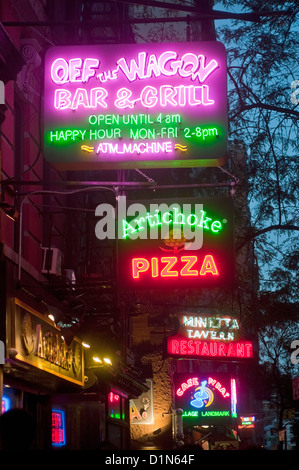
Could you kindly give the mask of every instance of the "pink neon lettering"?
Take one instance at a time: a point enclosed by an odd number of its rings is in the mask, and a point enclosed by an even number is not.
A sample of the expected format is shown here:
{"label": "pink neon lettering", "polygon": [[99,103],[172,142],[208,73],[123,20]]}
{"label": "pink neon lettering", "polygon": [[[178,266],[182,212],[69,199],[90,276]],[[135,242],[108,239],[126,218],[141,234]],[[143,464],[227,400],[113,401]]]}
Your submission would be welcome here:
{"label": "pink neon lettering", "polygon": [[65,89],[56,89],[54,95],[54,107],[61,110],[68,109],[77,109],[82,106],[85,108],[95,108],[100,107],[107,108],[107,104],[105,100],[109,93],[104,88],[98,87],[91,89],[88,96],[88,91],[84,88],[77,88],[75,92],[73,98],[70,91]]}
{"label": "pink neon lettering", "polygon": [[148,108],[154,107],[157,103],[158,99],[156,95],[157,95],[157,90],[156,88],[151,86],[146,86],[142,91],[140,96],[141,104],[146,107],[150,107]]}
{"label": "pink neon lettering", "polygon": [[177,74],[184,78],[191,77],[192,81],[198,78],[199,82],[203,83],[219,66],[217,61],[213,58],[206,66],[206,58],[201,54],[197,56],[192,53],[185,53],[180,60],[177,53],[173,51],[166,51],[157,58],[153,53],[148,57],[146,52],[140,52],[137,57],[137,60],[133,59],[128,64],[125,58],[120,58],[117,62],[118,65],[130,82],[134,82],[137,78],[142,79],[149,78],[153,75],[157,77],[161,75],[168,76],[173,76]]}
{"label": "pink neon lettering", "polygon": [[[169,106],[174,107],[180,106],[183,107],[187,105],[194,106],[200,105],[207,106],[214,104],[214,100],[209,97],[209,87],[205,85],[199,86],[179,86],[173,87],[169,85],[163,85],[158,89],[152,86],[147,86],[143,88],[139,98],[134,99],[132,95],[132,91],[127,88],[122,88],[117,91],[117,97],[114,103],[116,107],[121,109],[128,108],[134,108],[135,102],[140,101],[143,107],[152,108],[158,105],[165,107]],[[54,99],[54,107],[61,110],[66,109],[78,109],[79,107],[90,108],[108,108],[106,100],[109,92],[104,88],[100,87],[96,87],[89,90],[82,88],[77,88],[73,94],[68,90],[61,88],[55,90]],[[74,76],[77,74],[73,71]]]}
{"label": "pink neon lettering", "polygon": [[154,74],[157,78],[160,74],[160,72],[156,56],[153,54],[149,56],[147,73],[148,77],[150,77]]}
{"label": "pink neon lettering", "polygon": [[56,91],[55,89],[54,100],[54,107],[61,110],[66,109],[71,107],[71,101],[70,99],[71,95],[70,91],[69,91],[65,89],[57,89]]}
{"label": "pink neon lettering", "polygon": [[206,59],[203,55],[199,55],[198,57],[200,66],[199,65],[199,70],[194,74],[192,78],[195,79],[196,76],[198,76],[200,82],[203,83],[210,74],[217,68],[218,68],[218,62],[213,59],[205,68],[205,59]]}
{"label": "pink neon lettering", "polygon": [[81,81],[81,79],[78,80],[77,77],[80,77],[81,73],[82,61],[80,58],[74,58],[76,59],[71,59],[69,62],[69,78],[70,82]]}
{"label": "pink neon lettering", "polygon": [[99,106],[105,108],[108,106],[105,100],[105,99],[108,95],[108,94],[107,90],[101,87],[95,87],[97,88],[92,88],[90,92],[90,107],[92,108],[96,108]]}
{"label": "pink neon lettering", "polygon": [[127,154],[143,154],[147,153],[151,154],[168,153],[173,152],[173,146],[172,142],[168,141],[164,142],[157,142],[153,142],[129,143],[121,143],[101,142],[98,146],[96,150],[96,154],[114,154],[118,155]]}
{"label": "pink neon lettering", "polygon": [[135,80],[137,75],[140,78],[144,78],[144,73],[146,57],[146,52],[142,52],[138,54],[138,66],[134,59],[130,61],[130,68],[129,68],[125,58],[122,58],[117,61],[117,63],[126,76],[131,82]]}
{"label": "pink neon lettering", "polygon": [[167,104],[174,106],[177,106],[177,101],[174,100],[174,96],[175,97],[177,93],[175,89],[173,87],[169,86],[165,85],[167,86],[161,86],[160,91],[161,101],[161,105],[163,106],[167,106]]}
{"label": "pink neon lettering", "polygon": [[70,60],[68,65],[66,60],[62,58],[58,58],[52,63],[51,70],[51,79],[57,84],[63,84],[67,82],[80,82],[84,83],[94,76],[99,65],[99,60],[94,58],[86,58],[83,62],[81,58],[75,58]]}
{"label": "pink neon lettering", "polygon": [[158,61],[162,75],[171,76],[176,74],[180,64],[179,60],[173,63],[170,63],[170,70],[167,70],[166,67],[167,63],[177,58],[177,54],[176,53],[171,51],[167,51],[160,56]]}
{"label": "pink neon lettering", "polygon": [[[192,53],[187,53],[182,56],[183,65],[179,73],[181,77],[186,78],[190,76],[190,74],[196,73],[195,72],[198,65],[198,59],[196,55]],[[189,71],[188,69],[191,65],[191,69]]]}
{"label": "pink neon lettering", "polygon": [[68,80],[68,65],[66,61],[62,58],[57,58],[53,63],[51,67],[51,78],[55,83],[59,84],[63,84],[67,82]]}
{"label": "pink neon lettering", "polygon": [[115,106],[119,108],[124,108],[128,107],[133,108],[134,106],[134,101],[131,100],[131,102],[129,99],[132,95],[132,91],[126,88],[122,88],[117,91],[117,99],[115,102]]}
{"label": "pink neon lettering", "polygon": [[83,65],[82,76],[82,81],[83,83],[88,82],[89,78],[93,77],[95,75],[96,71],[95,68],[96,70],[99,66],[99,61],[98,59],[90,58],[86,58]]}
{"label": "pink neon lettering", "polygon": [[206,106],[214,104],[214,100],[211,100],[209,97],[209,87],[207,85],[203,85],[202,88],[202,104]]}
{"label": "pink neon lettering", "polygon": [[76,109],[80,106],[82,106],[86,108],[89,108],[89,103],[88,99],[87,90],[83,88],[77,88],[72,102],[72,109]]}

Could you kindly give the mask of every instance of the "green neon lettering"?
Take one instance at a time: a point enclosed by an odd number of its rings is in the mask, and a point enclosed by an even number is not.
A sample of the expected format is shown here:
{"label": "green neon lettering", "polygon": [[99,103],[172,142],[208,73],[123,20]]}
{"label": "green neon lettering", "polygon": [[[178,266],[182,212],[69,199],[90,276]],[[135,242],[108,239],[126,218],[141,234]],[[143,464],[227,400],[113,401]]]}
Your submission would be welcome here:
{"label": "green neon lettering", "polygon": [[181,416],[186,417],[198,417],[198,411],[184,411],[183,415]]}
{"label": "green neon lettering", "polygon": [[136,219],[136,223],[138,226],[138,228],[136,228],[136,231],[140,231],[145,229],[146,228],[142,225],[141,224],[141,223],[146,221],[144,217],[140,217],[137,221]]}
{"label": "green neon lettering", "polygon": [[[147,221],[150,228],[154,228],[163,224],[170,225],[180,225],[182,226],[187,225],[191,227],[197,227],[202,228],[206,230],[210,230],[216,234],[220,232],[223,227],[222,223],[218,220],[213,220],[207,216],[205,211],[201,210],[199,215],[191,213],[191,214],[185,216],[184,212],[180,212],[179,208],[175,207],[172,211],[168,211],[164,212],[156,208],[154,213],[147,212],[145,218],[141,217],[140,219],[133,220],[136,225],[134,228],[127,222],[127,230],[130,230],[132,233],[145,228],[144,226],[144,222]],[[234,328],[238,328],[238,325],[234,325]],[[127,235],[126,230],[124,230],[125,236]],[[123,221],[123,225],[125,228],[125,221]]]}
{"label": "green neon lettering", "polygon": [[219,221],[214,221],[211,225],[211,229],[214,233],[218,233],[220,230],[222,226],[221,222]]}
{"label": "green neon lettering", "polygon": [[[186,220],[188,225],[192,226],[197,224],[198,220],[197,216],[194,214],[190,214],[187,218]],[[191,222],[191,218],[193,217],[194,218],[194,222]]]}
{"label": "green neon lettering", "polygon": [[207,417],[211,417],[209,416],[216,417],[222,417],[220,416],[228,417],[230,416],[229,411],[202,411],[201,414],[202,417],[206,416]]}
{"label": "green neon lettering", "polygon": [[130,229],[130,233],[135,233],[139,231],[135,228],[129,223],[125,220],[122,221],[123,225],[123,238],[125,238],[128,236],[128,232]]}
{"label": "green neon lettering", "polygon": [[[174,208],[174,215],[173,224],[185,225],[185,219],[184,214],[180,213],[178,213],[178,208]],[[179,216],[181,221],[178,221]]]}
{"label": "green neon lettering", "polygon": [[154,221],[153,223],[151,219],[155,216],[150,214],[151,213],[147,213],[146,217],[149,223],[150,227],[154,227],[156,224]]}
{"label": "green neon lettering", "polygon": [[154,211],[157,213],[153,216],[156,218],[155,224],[156,222],[156,225],[162,225],[161,218],[159,215],[159,211],[158,210]]}
{"label": "green neon lettering", "polygon": [[[171,213],[169,212],[165,212],[162,216],[162,222],[166,224],[170,224],[172,217],[171,218]],[[165,220],[165,216],[167,215],[168,216],[168,220]]]}
{"label": "green neon lettering", "polygon": [[207,217],[206,216],[206,212],[202,210],[200,211],[202,214],[201,219],[198,225],[199,227],[209,229],[209,225],[208,227],[207,222],[212,220],[211,218]]}

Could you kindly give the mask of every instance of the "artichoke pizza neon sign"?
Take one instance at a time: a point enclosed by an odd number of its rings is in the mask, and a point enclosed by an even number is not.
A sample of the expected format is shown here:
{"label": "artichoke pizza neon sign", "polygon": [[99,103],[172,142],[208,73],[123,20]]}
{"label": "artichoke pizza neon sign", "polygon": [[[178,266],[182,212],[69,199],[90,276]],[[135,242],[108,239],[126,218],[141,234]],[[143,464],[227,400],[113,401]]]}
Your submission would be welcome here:
{"label": "artichoke pizza neon sign", "polygon": [[[233,219],[231,201],[217,198],[209,199],[182,199],[177,201],[169,200],[149,200],[143,204],[136,202],[129,206],[131,219],[128,214],[118,221],[119,229],[118,251],[119,255],[119,270],[121,282],[128,287],[137,288],[149,288],[186,287],[231,285],[234,276]],[[98,228],[102,227],[107,219],[103,219]]]}
{"label": "artichoke pizza neon sign", "polygon": [[140,44],[54,47],[48,50],[45,59],[45,103],[44,116],[45,126],[44,145],[46,158],[62,169],[160,167],[179,166],[186,167],[223,165],[226,160],[227,124],[226,53],[223,45],[218,42]]}

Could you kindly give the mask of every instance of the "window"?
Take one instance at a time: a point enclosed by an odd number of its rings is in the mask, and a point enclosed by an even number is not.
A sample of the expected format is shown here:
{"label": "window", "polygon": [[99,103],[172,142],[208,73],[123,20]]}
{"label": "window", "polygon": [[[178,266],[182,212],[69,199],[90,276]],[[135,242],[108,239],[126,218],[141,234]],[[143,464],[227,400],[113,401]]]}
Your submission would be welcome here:
{"label": "window", "polygon": [[122,397],[118,393],[114,393],[112,390],[108,395],[108,417],[120,420],[125,421],[127,416],[126,409],[126,398]]}

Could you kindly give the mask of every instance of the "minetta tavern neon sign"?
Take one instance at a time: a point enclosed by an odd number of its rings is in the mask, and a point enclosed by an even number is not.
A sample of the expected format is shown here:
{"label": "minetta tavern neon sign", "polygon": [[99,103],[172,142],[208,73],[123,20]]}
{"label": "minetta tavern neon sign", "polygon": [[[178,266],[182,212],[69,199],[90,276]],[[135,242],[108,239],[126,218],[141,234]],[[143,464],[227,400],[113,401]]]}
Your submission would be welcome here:
{"label": "minetta tavern neon sign", "polygon": [[225,315],[221,316],[217,315],[213,316],[201,315],[184,315],[180,317],[180,328],[178,334],[167,338],[167,352],[170,356],[181,357],[192,357],[211,358],[215,357],[225,359],[235,360],[242,359],[249,359],[253,357],[253,341],[240,339],[240,326],[237,319]]}
{"label": "minetta tavern neon sign", "polygon": [[222,165],[226,162],[227,120],[226,56],[223,44],[216,42],[168,43],[54,47],[48,50],[45,59],[45,99],[44,118],[45,124],[44,145],[46,158],[61,169],[158,167],[180,166],[185,167]]}

